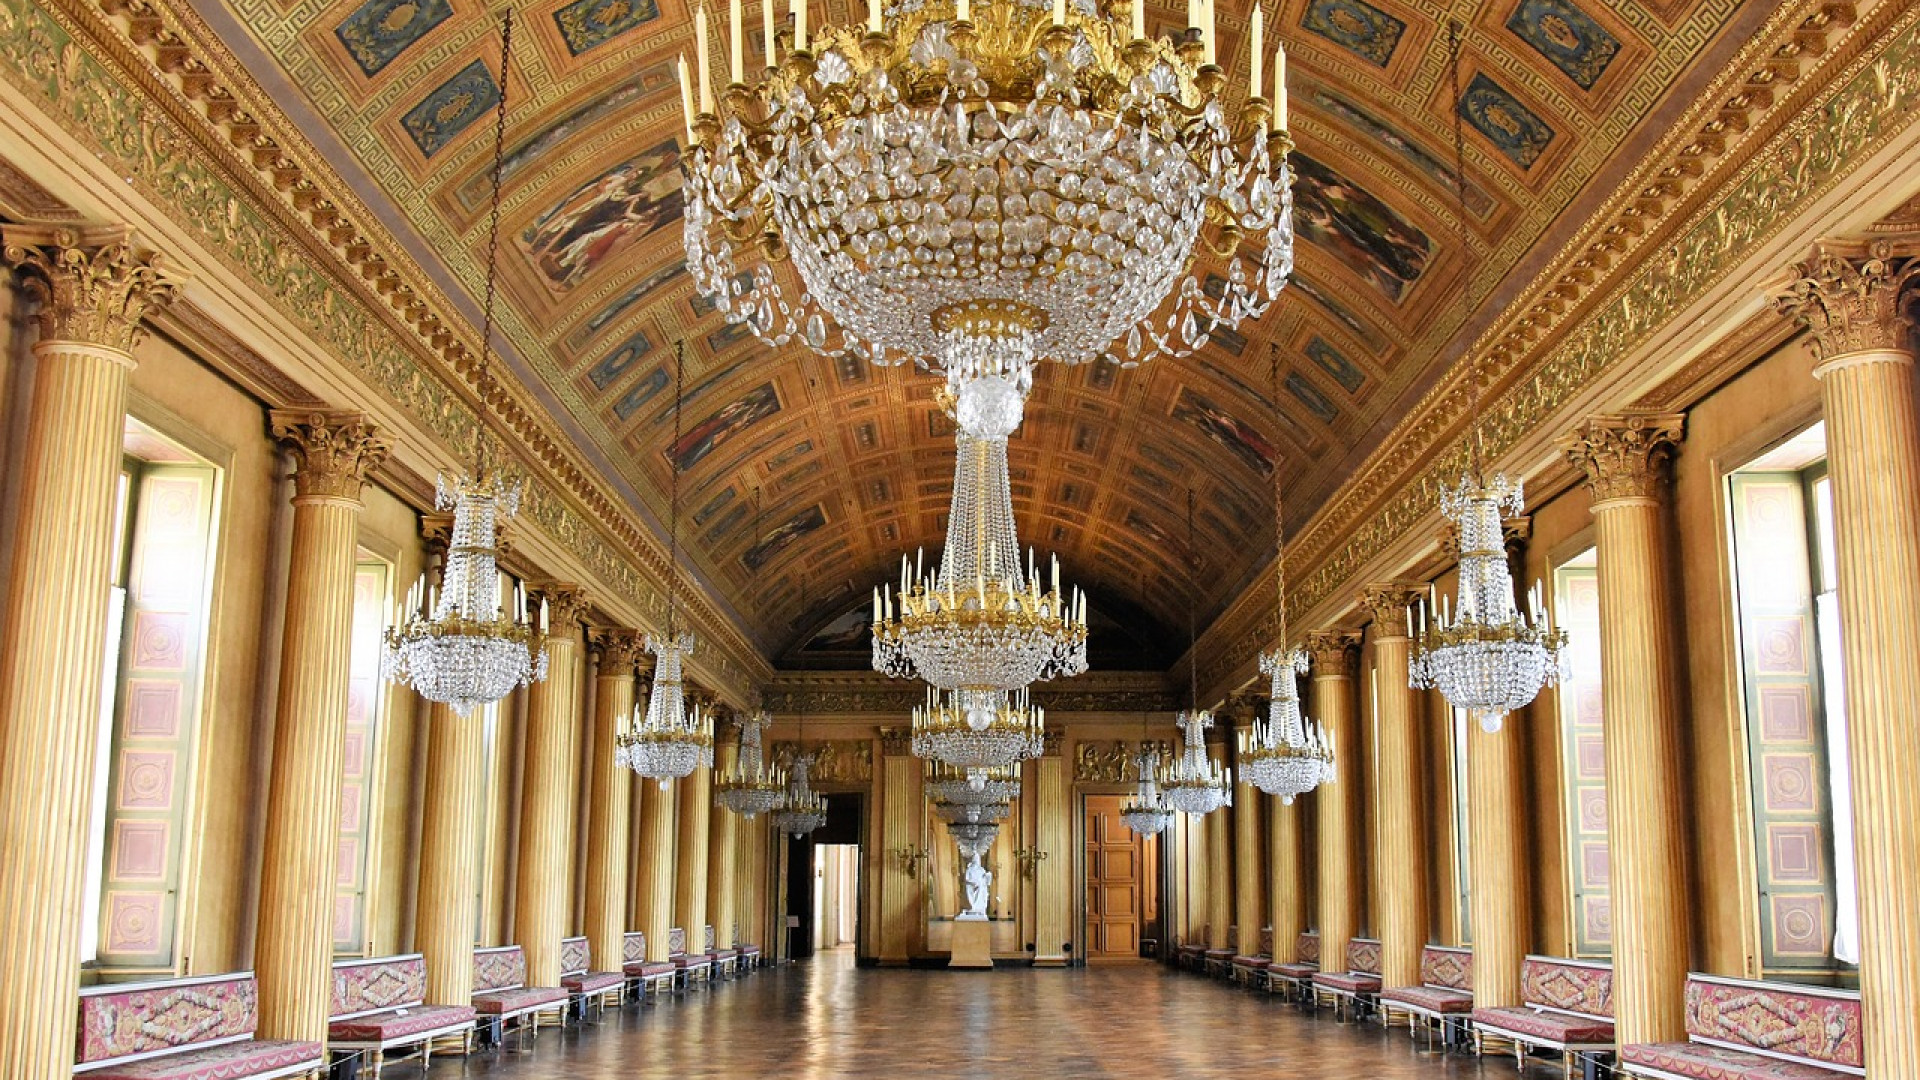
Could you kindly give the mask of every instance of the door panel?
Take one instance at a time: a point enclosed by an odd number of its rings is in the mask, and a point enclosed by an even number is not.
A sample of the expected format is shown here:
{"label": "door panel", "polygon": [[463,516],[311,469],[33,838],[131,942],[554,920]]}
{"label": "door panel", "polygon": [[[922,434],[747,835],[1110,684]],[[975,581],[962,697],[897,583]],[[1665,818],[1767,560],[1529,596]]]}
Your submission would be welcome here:
{"label": "door panel", "polygon": [[1087,915],[1090,959],[1138,956],[1142,911],[1141,851],[1140,841],[1119,819],[1124,796],[1090,796],[1086,802],[1087,872]]}

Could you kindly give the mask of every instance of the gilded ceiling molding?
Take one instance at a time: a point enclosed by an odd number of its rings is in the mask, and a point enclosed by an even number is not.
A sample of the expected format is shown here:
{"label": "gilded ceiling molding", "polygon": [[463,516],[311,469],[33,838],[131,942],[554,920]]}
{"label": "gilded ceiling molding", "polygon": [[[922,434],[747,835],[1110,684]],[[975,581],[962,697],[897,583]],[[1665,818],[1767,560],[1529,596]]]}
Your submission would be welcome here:
{"label": "gilded ceiling molding", "polygon": [[1591,417],[1558,444],[1568,459],[1585,477],[1595,505],[1618,500],[1644,500],[1657,498],[1669,477],[1668,467],[1683,437],[1685,417],[1678,414],[1653,415],[1627,414]]}
{"label": "gilded ceiling molding", "polygon": [[1914,283],[1920,280],[1920,259],[1888,240],[1875,240],[1861,246],[1820,245],[1809,258],[1795,268],[1795,278],[1775,301],[1777,311],[1807,329],[1809,346],[1817,364],[1852,354],[1873,351],[1910,351],[1915,318],[1911,309]]}
{"label": "gilded ceiling molding", "polygon": [[[664,548],[518,387],[495,379],[486,406],[492,426],[475,417],[477,335],[369,212],[329,175],[327,165],[294,128],[196,18],[190,28],[172,6],[139,0],[109,0],[104,8],[83,0],[0,0],[0,75],[40,102],[67,131],[158,204],[178,208],[176,219],[316,342],[438,438],[455,458],[472,457],[478,440],[500,430],[512,438],[501,458],[533,469],[523,494],[522,514],[589,569],[601,585],[663,623],[667,566]],[[695,595],[693,621],[708,647],[698,665],[743,695],[771,669],[747,639],[705,595]]]}
{"label": "gilded ceiling molding", "polygon": [[174,301],[184,278],[177,268],[139,239],[132,229],[122,225],[79,225],[62,223],[6,225],[3,231],[5,261],[21,269],[24,288],[39,304],[35,314],[42,342],[75,342],[102,345],[129,357],[146,334],[143,319]]}
{"label": "gilded ceiling molding", "polygon": [[[1488,402],[1477,429],[1488,454],[1496,458],[1545,424],[1617,362],[1719,282],[1735,264],[1920,115],[1920,8],[1888,2],[1855,24],[1853,5],[1801,4],[1783,10],[1743,56],[1753,58],[1704,94],[1692,113],[1711,117],[1696,129],[1682,123],[1642,169],[1665,179],[1625,189],[1596,215],[1592,227],[1608,257],[1590,249],[1560,256],[1567,269],[1542,275],[1476,347],[1494,384],[1512,383]],[[1290,609],[1306,612],[1344,589],[1365,564],[1416,529],[1437,528],[1437,491],[1464,468],[1466,440],[1458,425],[1469,404],[1463,365],[1423,399],[1289,547]],[[1248,666],[1278,631],[1265,590],[1254,589],[1235,603],[1202,642],[1202,680],[1210,686]],[[1547,341],[1575,313],[1580,321]],[[1860,47],[1837,48],[1842,34]],[[1690,211],[1683,224],[1672,217],[1682,208]]]}
{"label": "gilded ceiling molding", "polygon": [[297,465],[294,475],[297,502],[310,499],[359,501],[364,483],[389,453],[389,444],[377,435],[375,427],[363,412],[340,410],[272,410],[269,415],[271,436],[296,457]]}

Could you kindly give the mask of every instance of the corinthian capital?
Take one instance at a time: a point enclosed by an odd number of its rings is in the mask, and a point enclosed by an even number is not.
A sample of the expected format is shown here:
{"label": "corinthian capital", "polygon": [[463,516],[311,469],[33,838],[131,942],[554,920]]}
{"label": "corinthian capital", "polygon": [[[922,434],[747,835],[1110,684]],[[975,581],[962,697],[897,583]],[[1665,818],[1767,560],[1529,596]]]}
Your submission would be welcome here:
{"label": "corinthian capital", "polygon": [[589,597],[583,588],[576,583],[559,581],[543,581],[534,586],[529,597],[533,604],[547,604],[549,624],[557,635],[564,637],[571,635],[577,623],[583,621],[590,605]]}
{"label": "corinthian capital", "polygon": [[1358,650],[1361,639],[1361,632],[1352,630],[1323,630],[1306,635],[1305,646],[1312,659],[1315,677],[1355,677],[1358,669]]}
{"label": "corinthian capital", "polygon": [[388,443],[376,435],[374,425],[362,412],[320,410],[272,410],[269,415],[271,435],[293,453],[298,462],[295,475],[296,497],[343,498],[357,500],[368,475],[389,455]]}
{"label": "corinthian capital", "polygon": [[1425,588],[1416,582],[1390,581],[1365,585],[1362,591],[1362,606],[1372,614],[1375,638],[1406,638],[1407,614],[1409,609],[1425,595]]}
{"label": "corinthian capital", "polygon": [[1810,258],[1795,267],[1795,278],[1774,301],[1777,310],[1806,327],[1815,359],[1822,362],[1846,355],[1873,350],[1909,351],[1912,319],[1909,306],[1912,285],[1920,276],[1920,259],[1897,253],[1888,241],[1879,241],[1858,245],[1821,245]]}
{"label": "corinthian capital", "polygon": [[639,657],[643,653],[644,635],[633,629],[614,627],[594,627],[590,635],[590,647],[599,664],[598,673],[601,677],[632,677],[637,671]]}
{"label": "corinthian capital", "polygon": [[1666,475],[1665,470],[1682,438],[1685,417],[1677,414],[1630,414],[1593,416],[1559,443],[1568,460],[1586,476],[1595,503],[1616,499],[1654,497]]}
{"label": "corinthian capital", "polygon": [[130,354],[143,335],[142,318],[173,300],[183,279],[161,256],[140,242],[126,226],[87,226],[22,224],[3,227],[4,258],[22,270],[25,289],[39,301],[38,317],[41,340],[88,343]]}

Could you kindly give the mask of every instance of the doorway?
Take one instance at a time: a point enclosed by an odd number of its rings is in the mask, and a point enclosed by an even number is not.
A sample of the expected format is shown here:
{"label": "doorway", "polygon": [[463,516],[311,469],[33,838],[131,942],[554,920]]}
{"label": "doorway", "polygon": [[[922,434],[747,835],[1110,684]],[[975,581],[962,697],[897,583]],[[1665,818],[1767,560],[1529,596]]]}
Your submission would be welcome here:
{"label": "doorway", "polygon": [[814,923],[812,937],[816,951],[853,949],[857,942],[859,902],[859,846],[855,844],[817,844],[814,848]]}
{"label": "doorway", "polygon": [[865,824],[865,800],[861,793],[826,793],[827,821],[821,828],[802,837],[787,837],[785,858],[787,959],[800,960],[812,956],[817,949],[834,949],[844,942],[853,945],[857,954],[864,954],[864,929],[858,915],[865,905],[866,878],[861,872],[861,839]]}
{"label": "doorway", "polygon": [[1126,795],[1090,795],[1085,798],[1087,960],[1092,963],[1148,956],[1157,944],[1159,913],[1158,837],[1140,837],[1125,826],[1120,816]]}

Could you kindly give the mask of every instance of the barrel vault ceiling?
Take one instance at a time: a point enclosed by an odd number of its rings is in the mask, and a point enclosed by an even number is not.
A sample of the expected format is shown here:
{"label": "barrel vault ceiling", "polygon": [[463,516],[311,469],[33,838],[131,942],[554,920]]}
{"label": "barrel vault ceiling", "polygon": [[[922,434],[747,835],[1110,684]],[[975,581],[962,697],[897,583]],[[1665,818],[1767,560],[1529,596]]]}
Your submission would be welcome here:
{"label": "barrel vault ceiling", "polygon": [[[1184,650],[1190,599],[1204,627],[1272,555],[1272,471],[1282,470],[1292,525],[1305,520],[1457,353],[1449,344],[1566,242],[1572,229],[1720,64],[1767,5],[1724,0],[1270,0],[1266,13],[1289,47],[1300,247],[1296,280],[1264,321],[1217,333],[1202,356],[1126,372],[1106,365],[1044,368],[1010,458],[1022,541],[1054,553],[1109,617],[1096,635],[1095,666],[1162,667]],[[502,280],[510,366],[665,530],[670,459],[682,462],[682,540],[699,578],[734,610],[770,657],[795,663],[859,660],[857,608],[907,551],[940,547],[952,473],[951,427],[933,406],[931,377],[762,347],[696,297],[681,254],[680,113],[672,60],[691,44],[689,0],[537,0],[518,4],[503,201]],[[470,299],[480,293],[501,9],[478,0],[221,0],[194,5],[223,41],[412,248],[412,257]],[[1247,1],[1224,0],[1220,56],[1245,84]],[[1465,245],[1453,206],[1451,122],[1456,103],[1466,123]],[[672,440],[673,342],[686,342],[685,435]],[[1449,90],[1447,19],[1467,23],[1459,102]],[[1187,488],[1196,490],[1199,569],[1191,588],[1183,558]],[[843,0],[814,1],[814,22],[860,16]],[[1175,7],[1156,2],[1148,20],[1160,33],[1175,29]],[[1277,347],[1282,381],[1277,410],[1268,392],[1270,347]],[[1463,317],[1462,290],[1489,299]]]}

